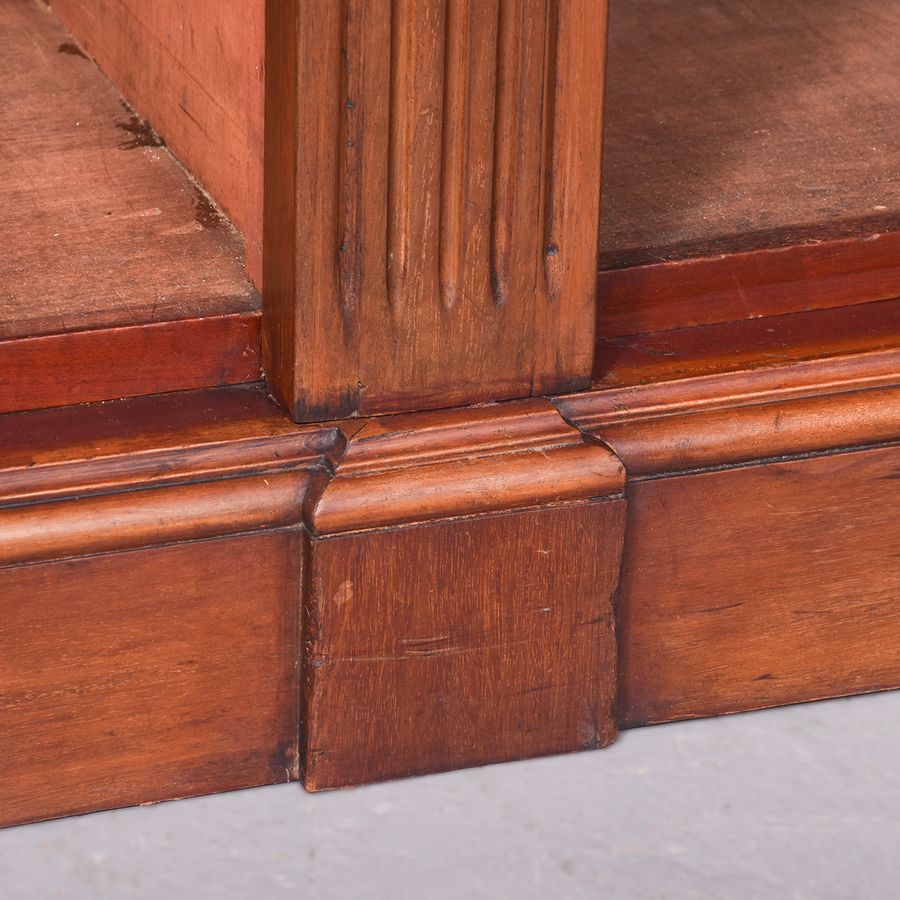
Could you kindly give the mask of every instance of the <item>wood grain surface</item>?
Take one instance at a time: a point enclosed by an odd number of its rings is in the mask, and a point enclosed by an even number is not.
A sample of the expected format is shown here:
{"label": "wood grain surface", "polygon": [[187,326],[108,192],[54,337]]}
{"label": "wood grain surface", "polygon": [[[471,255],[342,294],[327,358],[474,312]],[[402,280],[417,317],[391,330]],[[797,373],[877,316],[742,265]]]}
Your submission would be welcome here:
{"label": "wood grain surface", "polygon": [[309,479],[305,472],[260,475],[169,487],[129,491],[127,495],[111,494],[0,508],[0,567],[39,561],[81,556],[145,546],[259,531],[300,524],[302,501]]}
{"label": "wood grain surface", "polygon": [[[291,221],[298,199],[334,240],[318,259],[307,252],[313,232],[268,237],[281,261],[271,302],[282,324],[270,333],[270,367],[287,386],[297,379],[290,360],[299,327],[290,305],[298,277],[287,258],[295,253],[308,287],[331,297],[324,309],[304,315],[303,332],[370,353],[402,354],[386,409],[402,406],[409,370],[403,357],[411,335],[434,329],[443,339],[421,350],[435,370],[454,371],[444,346],[466,332],[482,376],[503,356],[510,377],[496,379],[497,395],[512,396],[533,376],[536,393],[562,390],[556,346],[577,357],[589,352],[579,330],[559,325],[579,317],[584,327],[595,315],[584,288],[590,273],[576,261],[593,251],[590,203],[596,171],[586,180],[575,169],[596,163],[599,119],[584,116],[602,89],[602,16],[572,8],[552,25],[544,1],[472,3],[359,2],[309,7],[309,19],[322,33],[298,49],[293,29],[282,27],[300,0],[273,2],[272,59],[301,59],[300,94],[279,62],[269,92],[278,114],[268,124],[280,160],[298,162],[290,132],[320,135],[300,151],[313,153],[329,187],[323,195],[313,179],[293,197],[276,175],[269,202],[277,222]],[[900,199],[896,190],[897,142],[890,139],[896,115],[897,14],[889,0],[810,5],[790,0],[773,11],[767,0],[681,5],[661,0],[616,0],[611,4],[609,65],[612,76],[606,115],[599,333],[609,337],[880,300],[899,294]],[[127,0],[55,0],[52,8],[224,207],[247,238],[247,270],[260,285],[262,244],[264,4],[144,3]],[[320,415],[340,415],[377,388],[352,348],[323,363],[310,379],[336,379],[348,398]],[[529,282],[540,259],[533,338],[528,311],[492,309],[486,298],[518,297]],[[545,202],[534,189],[531,162],[540,156],[544,174],[554,174],[556,198]],[[518,222],[540,216],[542,224],[546,254],[519,237]],[[528,111],[540,107],[560,124],[549,143],[538,136]],[[383,297],[373,308],[376,325],[389,313],[393,325],[384,339],[359,307],[365,297]],[[553,25],[556,57],[539,58],[540,32]],[[534,357],[534,373],[510,356],[506,341]],[[287,105],[309,97],[308,119],[285,113]],[[403,78],[417,80],[422,95],[397,93]],[[334,48],[349,46],[353,63],[342,69]],[[546,229],[572,227],[565,246]],[[447,384],[447,394],[464,395],[465,378]],[[578,69],[592,74],[580,80],[557,76]],[[386,263],[388,243],[397,249],[392,266]],[[430,249],[412,254],[418,240]]]}
{"label": "wood grain surface", "polygon": [[289,780],[297,776],[297,619],[301,553],[295,531],[185,544],[0,570],[0,603],[4,624],[0,640],[0,727],[4,749],[0,757],[0,821],[3,825]]}
{"label": "wood grain surface", "polygon": [[[259,295],[244,275],[242,238],[173,158],[158,135],[123,100],[43,3],[2,0],[0,7],[0,127],[5,135],[0,152],[0,189],[4,197],[0,235],[0,413],[259,380],[260,376]],[[100,17],[104,27],[89,28],[91,36],[107,34],[115,19]]]}
{"label": "wood grain surface", "polygon": [[617,580],[624,502],[610,500],[314,540],[304,609],[304,630],[306,695],[302,746],[305,786],[317,790],[512,759],[604,746],[614,738],[615,646],[612,606]]}
{"label": "wood grain surface", "polygon": [[309,578],[304,595],[305,701],[303,748],[306,786],[321,789],[550,753],[602,746],[612,740],[615,655],[613,598],[616,590],[624,524],[624,470],[607,448],[586,441],[543,399],[463,410],[401,415],[358,424],[327,483],[310,489],[306,504]]}
{"label": "wood grain surface", "polygon": [[762,316],[780,316],[812,309],[826,309],[894,298],[900,295],[900,268],[897,263],[900,246],[900,216],[895,222],[869,221],[857,236],[792,243],[792,238],[784,237],[784,246],[748,251],[731,251],[725,242],[711,255],[601,271],[598,284],[600,307],[598,335],[603,339],[710,324],[749,320]]}
{"label": "wood grain surface", "polygon": [[896,176],[900,155],[893,133],[900,109],[900,13],[892,0],[861,0],[856,3],[753,0],[678,2],[668,0],[615,0],[611,3],[605,136],[599,328],[608,337],[885,299],[900,294],[900,190]]}
{"label": "wood grain surface", "polygon": [[260,381],[262,377],[260,346],[260,318],[258,313],[238,313],[156,323],[81,330],[0,341],[0,413],[21,411]]}
{"label": "wood grain surface", "polygon": [[[628,350],[622,384],[557,402],[564,416],[614,452],[627,470],[627,518],[619,611],[620,688],[617,719],[621,727],[732,712],[900,686],[900,662],[895,651],[898,626],[892,611],[900,595],[898,476],[900,472],[900,371],[891,303],[869,304],[882,319],[852,311],[803,314],[810,320],[771,330],[776,320],[650,336]],[[767,364],[761,362],[780,340],[786,353]],[[647,373],[641,372],[639,347],[646,350]],[[840,323],[858,326],[842,334]]]}
{"label": "wood grain surface", "polygon": [[541,506],[568,501],[622,494],[624,483],[624,468],[608,450],[585,442],[578,431],[566,424],[548,401],[538,399],[481,408],[386,417],[357,425],[326,489],[308,501],[306,518],[315,535],[423,522],[441,518]]}
{"label": "wood grain surface", "polygon": [[297,777],[299,686],[298,678],[303,498],[311,480],[340,440],[338,429],[293,425],[257,386],[174,394],[0,416],[0,607],[5,625],[0,640],[0,825],[288,780]]}
{"label": "wood grain surface", "polygon": [[740,321],[598,340],[595,388],[604,389],[669,383],[725,374],[760,372],[767,369],[803,368],[808,363],[815,363],[821,372],[820,383],[826,387],[829,378],[840,378],[852,357],[893,357],[900,351],[900,299],[893,299],[838,308],[763,317]]}
{"label": "wood grain surface", "polygon": [[900,12],[891,0],[863,0],[850,4],[829,0],[811,5],[803,0],[739,0],[725,5],[709,0],[687,4],[662,0],[612,0],[610,16],[602,267],[616,268],[895,231],[900,220],[900,192],[895,175],[900,158],[893,136],[900,94]]}
{"label": "wood grain surface", "polygon": [[837,309],[810,312],[601,341],[597,353],[604,361],[593,390],[555,399],[555,403],[567,419],[586,429],[623,422],[640,422],[657,417],[716,410],[725,412],[749,406],[883,387],[895,387],[900,366],[900,302],[894,300]]}
{"label": "wood grain surface", "polygon": [[0,224],[0,339],[247,311],[257,307],[257,296],[244,275],[242,240],[191,181],[147,125],[123,104],[119,94],[72,42],[71,36],[42,4],[17,0],[0,1],[0,57],[3,67],[0,125],[4,134],[0,185],[5,200]]}
{"label": "wood grain surface", "polygon": [[296,426],[277,409],[260,386],[241,387],[177,393],[136,399],[36,411],[0,416],[0,505],[18,506],[25,500],[43,500],[117,493],[130,488],[183,484],[271,472],[288,472],[320,466],[344,441],[336,427]]}
{"label": "wood grain surface", "polygon": [[266,157],[265,361],[277,396],[298,420],[459,405],[583,387],[588,385],[593,351],[606,0],[580,0],[562,5],[540,1],[435,4],[422,0],[333,3],[326,0],[279,0],[268,5],[266,144],[279,149]]}
{"label": "wood grain surface", "polygon": [[900,560],[896,551],[900,541],[900,448],[896,446],[635,482],[628,487],[629,514],[620,603],[620,722],[629,725],[717,714],[900,686]]}
{"label": "wood grain surface", "polygon": [[139,114],[150,122],[172,151],[215,198],[246,238],[246,265],[249,278],[261,288],[262,262],[262,186],[264,75],[264,0],[248,0],[238,3],[198,0],[184,3],[173,0],[52,0],[51,8]]}

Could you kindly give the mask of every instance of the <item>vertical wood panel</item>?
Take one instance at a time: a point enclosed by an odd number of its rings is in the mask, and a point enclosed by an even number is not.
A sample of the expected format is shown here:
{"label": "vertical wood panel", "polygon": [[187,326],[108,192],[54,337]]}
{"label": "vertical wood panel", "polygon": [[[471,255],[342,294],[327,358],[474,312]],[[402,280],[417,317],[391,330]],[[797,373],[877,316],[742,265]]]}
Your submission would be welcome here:
{"label": "vertical wood panel", "polygon": [[605,0],[341,0],[275,0],[269,7],[267,131],[267,245],[265,316],[268,369],[276,394],[300,420],[505,399],[587,384],[592,362]]}
{"label": "vertical wood panel", "polygon": [[273,0],[267,5],[266,138],[269,163],[266,167],[264,362],[266,371],[279,399],[291,410],[302,410],[302,417],[311,420],[351,414],[356,408],[356,319],[342,317],[342,292],[337,257],[340,250],[340,195],[345,195],[352,172],[341,175],[341,141],[348,140],[341,111],[344,80],[342,49],[348,4],[329,0]]}
{"label": "vertical wood panel", "polygon": [[500,761],[604,746],[614,739],[615,645],[612,604],[617,584],[625,504],[621,499],[577,504],[312,540],[310,579],[304,602],[305,703],[303,748],[306,786],[316,790]]}
{"label": "vertical wood panel", "polygon": [[485,296],[490,294],[490,247],[491,201],[494,167],[496,72],[499,0],[474,3],[470,0],[449,0],[446,33],[445,123],[443,142],[440,240],[440,273],[441,295],[445,308],[452,309],[464,293]]}
{"label": "vertical wood panel", "polygon": [[534,391],[538,394],[587,388],[590,384],[595,329],[602,138],[602,114],[607,22],[605,5],[592,0],[550,0],[546,100],[547,170],[544,177],[545,204],[542,278],[536,308]]}

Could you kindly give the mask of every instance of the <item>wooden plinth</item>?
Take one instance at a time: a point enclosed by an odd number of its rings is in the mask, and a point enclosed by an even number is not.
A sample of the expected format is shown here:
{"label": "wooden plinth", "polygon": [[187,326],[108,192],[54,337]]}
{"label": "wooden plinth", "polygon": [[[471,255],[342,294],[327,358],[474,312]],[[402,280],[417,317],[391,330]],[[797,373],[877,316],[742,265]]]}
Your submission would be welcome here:
{"label": "wooden plinth", "polygon": [[701,351],[709,335],[695,333],[639,377],[640,346],[625,353],[606,386],[552,403],[540,400],[311,426],[294,426],[257,387],[231,388],[0,416],[0,590],[8,649],[0,655],[0,717],[6,738],[0,816],[4,824],[293,778],[318,789],[604,745],[619,728],[900,686],[896,615],[900,431],[900,350],[885,307],[880,332],[839,328],[812,351],[798,325],[779,359],[763,348],[753,365],[720,342],[718,363]]}

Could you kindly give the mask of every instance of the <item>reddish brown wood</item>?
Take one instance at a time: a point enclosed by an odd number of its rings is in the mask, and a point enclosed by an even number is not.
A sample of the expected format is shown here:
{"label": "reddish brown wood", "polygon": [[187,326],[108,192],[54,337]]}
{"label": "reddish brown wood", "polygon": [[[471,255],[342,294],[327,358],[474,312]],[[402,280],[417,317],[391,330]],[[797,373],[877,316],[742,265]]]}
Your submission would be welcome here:
{"label": "reddish brown wood", "polygon": [[236,534],[300,524],[300,502],[308,482],[306,472],[262,475],[160,489],[134,490],[125,497],[113,494],[72,501],[68,498],[54,502],[0,509],[0,566],[100,553],[155,544]]}
{"label": "reddish brown wood", "polygon": [[612,605],[617,583],[624,515],[622,466],[604,447],[589,445],[543,400],[473,410],[403,416],[366,423],[352,435],[330,481],[308,496],[306,517],[311,535],[303,625],[306,679],[303,748],[306,786],[320,789],[607,744],[615,735],[611,714],[615,649]]}
{"label": "reddish brown wood", "polygon": [[620,602],[620,721],[624,726],[710,715],[900,686],[900,566],[896,551],[900,538],[900,480],[900,447],[893,447],[637,482],[629,487],[629,518]]}
{"label": "reddish brown wood", "polygon": [[858,236],[741,252],[730,251],[724,243],[716,256],[682,259],[601,271],[598,289],[600,301],[599,332],[602,339],[692,326],[774,316],[882,300],[900,295],[900,230],[879,234],[880,223],[874,222]]}
{"label": "reddish brown wood", "polygon": [[144,325],[112,327],[0,341],[0,413],[10,412],[257,381],[262,377],[260,354],[260,321],[258,313],[211,316]]}
{"label": "reddish brown wood", "polygon": [[294,440],[296,454],[305,447],[308,455],[321,446],[322,435],[333,435],[334,428],[294,425],[271,401],[261,385],[244,386],[167,394],[113,402],[22,413],[0,417],[0,456],[3,474],[16,469],[42,469],[46,466],[90,462],[109,465],[116,458],[134,460],[155,455],[161,462],[157,476],[176,469],[202,453],[216,452],[216,465],[232,461],[269,438]]}
{"label": "reddish brown wood", "polygon": [[0,496],[3,504],[18,505],[22,500],[118,493],[129,488],[181,484],[220,478],[315,467],[343,446],[343,438],[335,427],[296,426],[285,417],[257,385],[171,394],[107,403],[36,411],[0,416]]}
{"label": "reddish brown wood", "polygon": [[208,0],[192,0],[188,3],[171,0],[53,0],[52,9],[72,32],[79,44],[99,65],[143,118],[150,121],[172,150],[211,193],[247,238],[247,272],[258,286],[262,273],[262,192],[264,40],[264,1],[254,0],[237,4]]}
{"label": "reddish brown wood", "polygon": [[[615,388],[557,401],[568,419],[591,430],[590,444],[544,400],[346,422],[326,427],[293,425],[253,386],[0,416],[0,600],[39,597],[36,607],[17,605],[7,634],[22,654],[39,653],[41,665],[0,674],[0,695],[9,684],[39,701],[0,703],[16,741],[5,783],[26,785],[0,795],[0,820],[17,821],[261,782],[295,774],[279,730],[304,705],[299,747],[308,787],[318,789],[605,744],[615,736],[616,669],[622,679],[618,717],[624,725],[715,713],[900,685],[889,606],[900,576],[892,560],[900,414],[894,346],[869,350],[835,332],[835,355],[779,366],[717,372]],[[301,689],[272,681],[273,659],[287,644],[279,621],[296,624],[302,594]],[[28,616],[46,616],[42,596],[60,584],[80,625],[69,632],[69,605],[45,637]],[[40,732],[63,763],[48,781],[44,755],[30,762],[18,748]],[[169,645],[210,660],[206,681],[188,683]],[[45,663],[69,635],[90,656]],[[124,773],[121,790],[110,791],[107,773],[114,764]],[[236,659],[219,655],[239,634],[244,642]],[[618,588],[623,538],[626,582]],[[247,684],[260,711],[247,706]]]}
{"label": "reddish brown wood", "polygon": [[[894,650],[898,627],[891,610],[900,589],[897,560],[900,453],[900,395],[896,323],[891,321],[892,304],[871,304],[882,316],[883,329],[861,310],[805,314],[809,321],[786,323],[773,338],[764,337],[775,320],[651,336],[637,343],[649,359],[665,347],[673,354],[653,359],[641,374],[635,347],[628,351],[621,385],[557,402],[563,414],[613,451],[626,467],[628,511],[619,612],[620,685],[618,722],[624,726],[709,715],[900,686],[900,663]],[[776,340],[784,353],[773,365],[762,362]],[[829,327],[841,322],[859,325],[855,333]],[[713,349],[711,373],[702,349]],[[740,333],[758,340],[728,342]]]}
{"label": "reddish brown wood", "polygon": [[[244,276],[242,240],[161,143],[159,136],[131,110],[44,6],[5,0],[0,3],[0,53],[5,63],[0,98],[0,127],[6,136],[0,151],[0,185],[4,198],[0,226],[0,412],[251,381],[260,379],[258,295]],[[113,15],[103,23],[113,29]]]}
{"label": "reddish brown wood", "polygon": [[[306,671],[316,677],[302,693],[308,784],[323,787],[605,744],[614,737],[615,649],[612,608],[624,530],[624,470],[608,450],[585,442],[546,401],[346,423],[338,427],[294,426],[257,387],[240,387],[0,416],[0,597],[19,606],[7,618],[19,661],[54,646],[82,648],[26,677],[0,671],[1,717],[16,741],[6,769],[32,792],[0,792],[0,821],[20,821],[290,777],[294,758],[280,737],[283,723],[294,722],[300,690],[280,674],[282,662],[296,678],[299,597],[305,593]],[[353,640],[385,647],[388,634],[412,662],[380,672],[381,659],[361,660],[342,621],[354,618]],[[26,635],[64,569],[66,611],[41,638]],[[354,710],[386,699],[381,687],[393,678],[397,689],[380,723],[360,741]],[[33,765],[23,759],[25,736],[54,748],[63,765],[48,779],[41,754]],[[443,700],[416,722],[428,686],[447,692]],[[110,766],[125,774],[115,790],[108,788]],[[213,660],[197,683],[191,674],[203,658]],[[302,521],[308,533],[305,555],[296,537]],[[305,582],[299,574],[301,557],[311,564]],[[416,643],[425,628],[438,643]]]}
{"label": "reddish brown wood", "polygon": [[848,357],[862,355],[887,357],[896,354],[900,346],[900,300],[891,300],[827,310],[815,310],[787,315],[624,337],[598,341],[595,386],[602,389],[670,382],[725,373],[751,372],[819,361],[819,370],[830,368],[835,375],[845,368]]}
{"label": "reddish brown wood", "polygon": [[605,0],[582,0],[561,5],[540,0],[476,4],[461,0],[438,5],[420,0],[336,3],[319,0],[279,0],[268,5],[267,100],[267,170],[265,364],[276,395],[298,420],[454,405],[586,386],[591,366],[596,273]]}
{"label": "reddish brown wood", "polygon": [[297,592],[301,555],[296,532],[279,532],[0,569],[0,604],[4,625],[0,638],[0,732],[4,736],[0,763],[0,821],[2,825],[282,781],[297,777]]}
{"label": "reddish brown wood", "polygon": [[624,509],[621,501],[566,505],[540,510],[315,540],[305,614],[307,700],[304,737],[305,785],[314,790],[551,753],[604,746],[616,736],[612,720],[615,660],[612,600],[617,581],[619,538]]}
{"label": "reddish brown wood", "polygon": [[145,122],[123,105],[121,97],[88,59],[71,49],[71,37],[46,8],[37,3],[2,0],[0,7],[0,56],[4,61],[0,122],[5,137],[0,154],[0,190],[5,198],[0,223],[0,339],[250,311],[258,306],[258,297],[244,276],[241,239],[186,175]]}
{"label": "reddish brown wood", "polygon": [[829,394],[805,399],[696,413],[683,416],[667,416],[603,427],[600,433],[625,463],[630,475],[649,475],[721,465],[743,463],[789,455],[827,451],[836,448],[871,445],[894,440],[900,424],[900,386],[878,390]]}
{"label": "reddish brown wood", "polygon": [[597,346],[604,364],[594,391],[557,399],[557,405],[569,419],[586,428],[690,412],[733,409],[754,404],[819,397],[833,393],[895,386],[900,368],[900,302],[893,300],[840,309],[819,311],[603,341]]}
{"label": "reddish brown wood", "polygon": [[285,418],[259,388],[243,387],[153,397],[0,416],[0,608],[5,626],[0,641],[0,825],[286,780],[297,776],[299,619],[303,499],[313,474],[343,442],[337,428],[298,427]]}
{"label": "reddish brown wood", "polygon": [[[742,0],[725,10],[706,0],[688,9],[654,0],[616,4],[610,25],[612,82],[607,116],[600,331],[607,337],[885,299],[900,294],[896,141],[891,140],[898,21],[886,0],[867,0],[861,9],[837,5],[810,17],[807,4],[792,0],[779,8],[776,29],[766,0]],[[540,0],[447,6],[443,42],[436,24],[416,30],[414,3],[391,12],[389,0],[355,4],[344,28],[337,3],[310,8],[322,37],[304,54],[302,80],[311,118],[301,122],[287,110],[300,94],[278,74],[271,88],[278,113],[270,139],[284,156],[291,130],[316,128],[318,167],[332,167],[333,198],[317,196],[316,217],[346,248],[305,264],[332,302],[302,322],[306,331],[356,344],[372,333],[340,318],[371,291],[386,293],[386,276],[362,277],[384,254],[370,234],[387,234],[388,221],[403,221],[404,178],[393,178],[393,200],[372,211],[356,185],[373,180],[375,195],[387,197],[388,149],[371,141],[372,132],[386,129],[389,55],[362,51],[340,72],[334,47],[389,46],[391,15],[411,24],[407,38],[445,55],[446,90],[433,89],[446,125],[430,151],[399,139],[412,119],[397,118],[391,161],[418,166],[439,201],[416,226],[423,203],[410,205],[412,234],[438,235],[437,262],[403,277],[451,304],[511,282],[502,296],[518,296],[533,269],[534,246],[514,240],[517,217],[535,218],[541,192],[530,190],[521,159],[534,151],[533,136],[516,132],[519,80],[544,78],[544,60],[522,55],[540,41],[549,6]],[[53,7],[248,235],[248,270],[259,284],[262,236],[263,2],[254,0],[237,12],[224,4],[140,4],[130,0],[57,0]],[[590,208],[564,198],[589,196],[595,189],[594,151],[599,119],[582,115],[599,97],[602,15],[571,6],[554,33],[559,62],[547,61],[546,78],[586,69],[591,77],[563,80],[561,93],[548,89],[542,109],[560,119],[563,143],[544,142],[542,150],[559,186],[557,200],[544,207],[547,214],[577,217]],[[521,337],[528,318],[507,313],[495,327],[517,333],[524,353],[535,356],[535,393],[564,389],[555,356],[558,345],[579,359],[591,354],[579,330],[556,332],[557,321],[593,319],[591,272],[562,254],[546,256],[534,303],[538,322],[533,341]],[[375,378],[357,373],[353,353],[320,372],[354,395]],[[289,335],[299,328],[284,300],[297,283],[286,261],[271,302]],[[271,333],[273,371],[288,385],[296,373],[274,361],[294,346],[286,335]],[[577,259],[593,250],[593,223],[571,220]],[[277,58],[297,56],[293,30],[274,28]],[[427,306],[410,325],[398,323],[400,344],[439,308]],[[271,11],[277,22],[293,14],[291,4],[275,2]],[[350,92],[364,98],[340,114],[340,95]],[[526,376],[516,375],[500,385],[510,397]],[[665,79],[646,77],[647,60],[669,73]],[[554,289],[563,270],[579,288]],[[276,177],[274,207],[289,201]],[[468,163],[484,159],[497,168],[491,185],[484,166]],[[423,51],[409,65],[439,65]],[[775,70],[780,72],[777,91],[765,89]],[[584,159],[586,179],[569,167]],[[878,20],[877,34],[865,34],[866,23]],[[285,260],[294,238],[275,252]],[[291,221],[291,211],[281,209],[277,221]],[[437,368],[443,349],[431,348]],[[447,386],[462,396],[464,382]]]}
{"label": "reddish brown wood", "polygon": [[[642,354],[628,349],[620,374],[624,384],[556,401],[565,418],[601,438],[619,456],[631,476],[654,475],[888,442],[900,437],[899,348],[897,342],[895,304],[871,304],[881,310],[884,328],[874,326],[875,319],[846,310],[834,321],[835,313],[808,315],[813,323],[780,323],[777,318],[735,327],[735,333],[748,332],[746,341],[715,341],[736,335],[729,329],[699,329],[651,337],[637,345],[649,359],[647,382],[636,362]],[[825,327],[853,322],[859,327],[855,333]],[[711,360],[702,350],[712,348]]]}
{"label": "reddish brown wood", "polygon": [[615,336],[877,300],[900,295],[900,193],[896,177],[900,156],[892,130],[898,120],[900,16],[891,0],[810,5],[802,0],[737,0],[726,5],[710,0],[687,4],[655,0],[629,0],[612,5],[609,46],[599,323],[602,335]]}
{"label": "reddish brown wood", "polygon": [[315,495],[306,515],[315,534],[324,534],[429,521],[434,519],[532,507],[622,493],[624,472],[620,462],[607,451],[584,441],[580,433],[564,422],[550,403],[544,400],[532,400],[482,408],[414,414],[357,422],[336,464],[336,473],[322,493]]}

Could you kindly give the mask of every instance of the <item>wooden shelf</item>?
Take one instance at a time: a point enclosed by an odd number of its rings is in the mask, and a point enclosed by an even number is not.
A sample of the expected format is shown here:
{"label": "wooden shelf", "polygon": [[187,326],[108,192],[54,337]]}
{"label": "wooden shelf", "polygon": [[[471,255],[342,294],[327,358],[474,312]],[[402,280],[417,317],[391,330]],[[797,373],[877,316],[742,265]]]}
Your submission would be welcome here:
{"label": "wooden shelf", "polygon": [[885,299],[900,294],[900,180],[900,8],[890,0],[810,4],[801,0],[743,0],[725,5],[711,0],[611,0],[601,242],[601,331],[610,336]]}
{"label": "wooden shelf", "polygon": [[[0,217],[0,365],[4,373],[0,391],[2,409],[47,405],[59,400],[39,397],[32,383],[28,398],[11,399],[17,388],[10,368],[14,363],[25,380],[24,360],[76,367],[94,389],[59,402],[106,398],[94,372],[111,362],[101,351],[111,345],[97,338],[97,329],[119,329],[111,344],[122,343],[121,329],[168,322],[168,329],[149,336],[133,330],[127,343],[132,394],[159,390],[158,371],[143,392],[136,377],[150,350],[157,356],[170,346],[175,359],[184,339],[209,371],[204,379],[196,370],[186,382],[175,380],[175,387],[197,387],[216,383],[211,363],[238,374],[222,360],[246,352],[248,327],[225,329],[232,337],[213,351],[204,350],[213,334],[223,339],[223,318],[253,316],[259,305],[258,295],[243,273],[243,240],[196,185],[145,122],[139,119],[44,5],[18,0],[0,0],[0,126],[4,135],[0,157],[0,186],[5,200]],[[46,337],[65,335],[65,345]],[[185,330],[170,324],[191,322]],[[108,397],[119,391],[111,382]]]}

